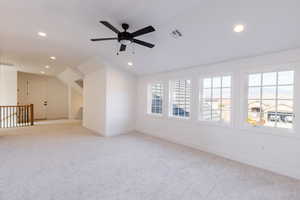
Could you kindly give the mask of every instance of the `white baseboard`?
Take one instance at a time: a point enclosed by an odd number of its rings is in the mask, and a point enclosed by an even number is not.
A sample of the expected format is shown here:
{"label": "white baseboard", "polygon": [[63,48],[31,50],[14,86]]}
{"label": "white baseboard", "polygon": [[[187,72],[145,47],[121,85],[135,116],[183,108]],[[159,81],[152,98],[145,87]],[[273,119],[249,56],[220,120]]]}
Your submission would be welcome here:
{"label": "white baseboard", "polygon": [[243,155],[234,154],[226,152],[221,152],[218,150],[212,147],[207,145],[203,146],[193,144],[180,141],[174,138],[165,137],[146,131],[137,130],[137,132],[155,137],[181,145],[182,145],[196,149],[202,151],[209,153],[211,153],[224,158],[235,161],[255,167],[263,169],[278,174],[290,177],[296,179],[300,180],[300,169],[298,168],[287,166],[283,168],[283,167],[276,165],[278,164],[265,162],[261,160],[255,160],[247,158],[247,156]]}

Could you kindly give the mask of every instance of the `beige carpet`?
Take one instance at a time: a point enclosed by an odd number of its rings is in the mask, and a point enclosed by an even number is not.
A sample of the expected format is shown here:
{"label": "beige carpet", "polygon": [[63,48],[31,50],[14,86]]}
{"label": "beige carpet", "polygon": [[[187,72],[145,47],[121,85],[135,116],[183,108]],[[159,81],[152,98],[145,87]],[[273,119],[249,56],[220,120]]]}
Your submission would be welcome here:
{"label": "beige carpet", "polygon": [[137,134],[133,134],[110,138],[105,138],[95,135],[76,124],[61,124],[57,125],[42,125],[30,128],[8,131],[0,134],[10,134],[10,136],[0,136],[0,200],[300,200],[300,182],[292,179],[231,161],[206,153],[166,142],[161,140]]}

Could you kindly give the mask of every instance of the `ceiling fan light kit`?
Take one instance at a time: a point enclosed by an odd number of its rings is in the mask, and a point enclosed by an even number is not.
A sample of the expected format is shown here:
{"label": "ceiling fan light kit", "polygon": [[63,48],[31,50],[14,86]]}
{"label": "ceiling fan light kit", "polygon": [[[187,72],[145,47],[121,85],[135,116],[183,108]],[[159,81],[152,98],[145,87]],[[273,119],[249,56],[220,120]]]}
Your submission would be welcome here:
{"label": "ceiling fan light kit", "polygon": [[122,28],[125,30],[122,32],[120,31],[109,23],[110,22],[104,21],[100,21],[102,24],[117,34],[117,37],[91,39],[91,41],[100,41],[113,40],[117,40],[121,45],[119,50],[120,52],[125,51],[126,51],[127,46],[133,43],[150,48],[152,48],[156,45],[140,40],[134,38],[136,37],[156,31],[155,30],[152,26],[148,26],[146,27],[131,33],[126,31],[129,29],[129,25],[125,23],[122,24]]}

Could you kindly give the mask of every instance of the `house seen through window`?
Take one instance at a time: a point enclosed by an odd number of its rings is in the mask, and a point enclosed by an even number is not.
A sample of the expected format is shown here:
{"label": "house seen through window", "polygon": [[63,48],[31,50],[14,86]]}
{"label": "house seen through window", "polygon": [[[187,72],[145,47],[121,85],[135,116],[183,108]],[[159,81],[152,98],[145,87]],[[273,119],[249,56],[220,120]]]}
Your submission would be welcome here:
{"label": "house seen through window", "polygon": [[282,128],[293,128],[294,114],[294,71],[278,71],[280,72],[257,73],[253,74],[249,74],[248,81],[248,113],[247,122],[255,126],[277,127]]}

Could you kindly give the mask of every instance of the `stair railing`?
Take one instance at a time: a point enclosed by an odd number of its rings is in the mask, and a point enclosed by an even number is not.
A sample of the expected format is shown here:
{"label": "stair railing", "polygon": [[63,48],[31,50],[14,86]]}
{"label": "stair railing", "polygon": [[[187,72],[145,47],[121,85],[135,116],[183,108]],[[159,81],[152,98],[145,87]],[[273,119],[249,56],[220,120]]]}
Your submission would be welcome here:
{"label": "stair railing", "polygon": [[0,106],[0,128],[13,128],[18,127],[33,126],[34,124],[34,109],[33,104],[29,104],[31,105],[27,105],[7,106]]}

